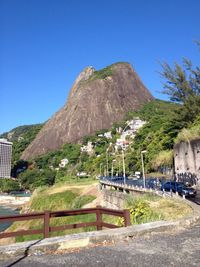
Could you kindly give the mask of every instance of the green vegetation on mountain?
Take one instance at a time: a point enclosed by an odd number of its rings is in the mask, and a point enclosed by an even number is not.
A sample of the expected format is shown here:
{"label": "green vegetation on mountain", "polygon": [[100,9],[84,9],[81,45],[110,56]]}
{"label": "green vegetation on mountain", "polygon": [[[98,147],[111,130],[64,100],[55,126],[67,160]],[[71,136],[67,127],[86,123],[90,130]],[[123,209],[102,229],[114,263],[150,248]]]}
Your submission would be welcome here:
{"label": "green vegetation on mountain", "polygon": [[[112,138],[108,139],[103,135],[107,130],[98,131],[94,136],[88,136],[83,138],[83,144],[87,144],[89,140],[93,145],[94,149],[93,153],[89,154],[80,150],[81,145],[77,144],[65,144],[60,150],[51,152],[37,158],[33,161],[29,162],[27,166],[27,170],[22,172],[18,175],[18,179],[24,189],[28,189],[32,191],[37,187],[46,185],[50,186],[56,183],[66,182],[73,178],[75,180],[82,179],[77,177],[77,173],[84,173],[88,176],[95,177],[100,174],[106,173],[107,163],[108,161],[108,169],[110,176],[113,167],[113,174],[123,175],[122,164],[122,154],[120,150],[116,151],[114,147],[116,140],[120,136],[117,130],[120,126],[123,130],[126,125],[126,121],[138,117],[147,122],[139,131],[129,147],[125,152],[126,175],[131,175],[136,171],[141,170],[141,151],[146,150],[149,152],[145,154],[145,161],[146,171],[150,171],[154,170],[156,157],[163,151],[173,149],[173,141],[177,134],[176,129],[173,128],[174,118],[180,109],[180,105],[160,100],[156,100],[146,104],[137,112],[130,112],[127,114],[126,119],[120,123],[115,124],[110,130],[112,133]],[[59,165],[61,160],[66,158],[69,161],[63,169]],[[24,163],[22,160],[22,167]]]}
{"label": "green vegetation on mountain", "polygon": [[21,139],[31,139],[35,138],[35,136],[41,128],[44,125],[42,124],[35,124],[33,125],[25,125],[14,128],[10,131],[2,134],[1,136],[0,134],[0,138],[5,138],[12,142],[17,141],[19,141]]}
{"label": "green vegetation on mountain", "polygon": [[43,124],[36,124],[34,125],[26,125],[17,127],[13,129],[9,132],[3,133],[0,137],[1,138],[5,138],[12,142],[13,142],[12,159],[12,166],[16,165],[17,160],[18,162],[22,153],[32,141],[33,141],[37,134],[40,130],[42,128]]}
{"label": "green vegetation on mountain", "polygon": [[140,111],[136,112],[139,117],[147,122],[137,134],[132,145],[133,153],[131,153],[129,163],[132,166],[136,166],[136,169],[141,169],[141,150],[147,150],[147,153],[145,155],[145,164],[147,171],[151,171],[153,168],[153,164],[152,164],[159,153],[164,150],[169,150],[173,148],[174,139],[177,134],[177,129],[173,127],[173,124],[177,113],[180,108],[180,105],[164,101],[156,100],[146,104]]}
{"label": "green vegetation on mountain", "polygon": [[[113,174],[123,175],[122,164],[122,154],[120,150],[116,151],[114,147],[117,138],[119,138],[119,134],[116,129],[120,127],[124,128],[126,124],[124,121],[115,125],[109,130],[112,132],[112,139],[108,139],[102,135],[108,130],[99,131],[93,136],[88,136],[83,139],[83,143],[87,144],[88,141],[92,142],[94,149],[93,153],[89,154],[80,150],[81,145],[77,144],[65,144],[60,150],[48,153],[35,159],[34,161],[30,162],[27,170],[17,176],[23,188],[33,190],[39,186],[49,185],[50,186],[56,183],[65,182],[70,180],[85,179],[77,177],[77,173],[85,173],[86,176],[95,177],[100,174],[106,174],[108,161],[108,171],[110,176],[113,169]],[[147,150],[144,157],[146,172],[154,171],[163,166],[172,167],[172,151],[175,139],[178,133],[182,128],[182,122],[179,123],[179,113],[183,106],[179,104],[159,100],[155,100],[144,105],[138,112],[129,112],[125,118],[129,120],[138,117],[147,122],[137,133],[129,148],[125,152],[125,165],[126,175],[131,175],[136,171],[141,171],[141,150]],[[59,167],[60,161],[65,158],[69,160],[68,164],[63,168]]]}
{"label": "green vegetation on mountain", "polygon": [[129,64],[125,62],[117,62],[102,69],[97,71],[94,71],[93,75],[90,77],[88,81],[94,80],[97,79],[104,79],[108,77],[108,76],[112,76],[113,72],[113,67],[119,64]]}
{"label": "green vegetation on mountain", "polygon": [[96,71],[94,72],[92,77],[90,78],[93,79],[104,79],[109,76],[111,76],[113,72],[112,71],[112,66],[108,66],[108,67],[102,69],[98,71]]}

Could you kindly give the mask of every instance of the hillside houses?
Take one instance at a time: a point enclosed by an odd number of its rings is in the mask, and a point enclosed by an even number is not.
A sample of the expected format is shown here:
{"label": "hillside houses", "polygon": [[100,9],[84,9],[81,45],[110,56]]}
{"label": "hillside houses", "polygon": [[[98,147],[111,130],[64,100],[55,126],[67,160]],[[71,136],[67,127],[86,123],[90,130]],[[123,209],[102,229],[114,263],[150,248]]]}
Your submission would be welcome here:
{"label": "hillside houses", "polygon": [[135,136],[137,132],[146,122],[141,120],[138,118],[126,122],[127,125],[126,126],[122,131],[121,129],[121,134],[120,138],[118,138],[116,142],[115,147],[116,150],[120,148],[124,150],[126,150],[131,142],[133,142],[129,139],[134,139]]}

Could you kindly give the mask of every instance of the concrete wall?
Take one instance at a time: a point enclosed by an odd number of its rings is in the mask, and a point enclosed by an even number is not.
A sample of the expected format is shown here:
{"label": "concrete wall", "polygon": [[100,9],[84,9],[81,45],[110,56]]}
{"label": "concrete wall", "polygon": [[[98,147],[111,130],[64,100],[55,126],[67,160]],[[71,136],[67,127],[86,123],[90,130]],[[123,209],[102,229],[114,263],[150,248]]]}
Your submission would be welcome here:
{"label": "concrete wall", "polygon": [[197,140],[193,140],[189,142],[179,142],[181,143],[175,145],[174,150],[175,172],[177,174],[185,173],[188,174],[195,174],[199,181],[200,177],[200,139]]}
{"label": "concrete wall", "polygon": [[103,197],[103,200],[101,204],[101,205],[107,208],[116,209],[124,209],[125,204],[127,197],[133,197],[138,195],[138,193],[131,194],[127,194],[122,192],[116,191],[110,191],[109,189],[106,189],[102,190]]}
{"label": "concrete wall", "polygon": [[103,201],[102,206],[107,207],[105,208],[118,209],[123,209],[124,207],[125,202],[126,198],[126,195],[123,193],[115,191],[112,191],[104,189],[102,192],[103,194]]}

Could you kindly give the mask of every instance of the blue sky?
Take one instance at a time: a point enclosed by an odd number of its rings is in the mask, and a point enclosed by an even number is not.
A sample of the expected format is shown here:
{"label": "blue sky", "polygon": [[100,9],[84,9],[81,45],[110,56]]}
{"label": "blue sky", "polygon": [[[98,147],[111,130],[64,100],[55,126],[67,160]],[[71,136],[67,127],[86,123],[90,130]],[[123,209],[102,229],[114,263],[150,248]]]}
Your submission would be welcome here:
{"label": "blue sky", "polygon": [[87,66],[94,66],[97,70],[118,61],[125,61],[131,63],[147,87],[155,97],[165,99],[167,97],[157,92],[162,90],[162,82],[158,73],[161,69],[159,63],[165,61],[171,64],[176,61],[181,62],[182,57],[189,57],[195,64],[199,64],[199,52],[194,40],[200,40],[200,0],[194,0],[76,0],[0,0],[0,134],[17,126],[43,122],[50,118],[56,111],[64,105],[73,82],[82,69]]}

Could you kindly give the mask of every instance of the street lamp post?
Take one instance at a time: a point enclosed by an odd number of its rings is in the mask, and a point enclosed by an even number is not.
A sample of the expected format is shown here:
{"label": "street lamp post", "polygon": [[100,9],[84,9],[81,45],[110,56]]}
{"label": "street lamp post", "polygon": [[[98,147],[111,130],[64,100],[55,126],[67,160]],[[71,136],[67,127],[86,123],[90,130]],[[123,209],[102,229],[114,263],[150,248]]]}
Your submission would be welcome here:
{"label": "street lamp post", "polygon": [[122,148],[122,159],[123,169],[123,173],[124,185],[126,181],[125,178],[126,180],[125,173],[125,165],[124,152]]}
{"label": "street lamp post", "polygon": [[[106,169],[104,166],[104,176],[106,176],[107,178],[108,174],[108,152],[109,146],[106,150]],[[101,143],[104,143],[106,146],[107,142],[103,140],[102,140],[101,139]],[[100,175],[101,173],[101,166],[102,162],[100,165]]]}
{"label": "street lamp post", "polygon": [[143,154],[147,152],[148,151],[145,150],[141,151],[141,157],[142,167],[143,179],[143,183],[144,189],[146,187],[146,183],[145,179],[146,181],[145,176],[144,165]]}
{"label": "street lamp post", "polygon": [[108,165],[108,148],[106,151],[106,176],[108,177],[109,176]]}
{"label": "street lamp post", "polygon": [[103,164],[104,163],[100,163],[100,178],[101,176],[101,172],[102,174],[101,167]]}
{"label": "street lamp post", "polygon": [[113,167],[113,162],[117,161],[116,160],[112,160],[112,164],[111,173],[111,179],[113,179],[113,171],[114,165]]}

